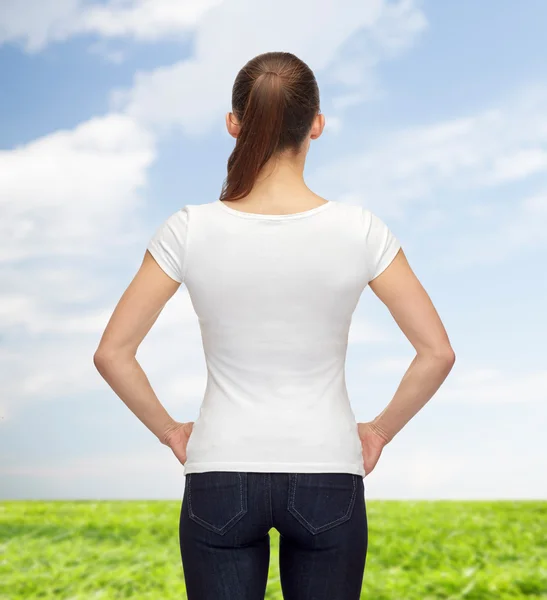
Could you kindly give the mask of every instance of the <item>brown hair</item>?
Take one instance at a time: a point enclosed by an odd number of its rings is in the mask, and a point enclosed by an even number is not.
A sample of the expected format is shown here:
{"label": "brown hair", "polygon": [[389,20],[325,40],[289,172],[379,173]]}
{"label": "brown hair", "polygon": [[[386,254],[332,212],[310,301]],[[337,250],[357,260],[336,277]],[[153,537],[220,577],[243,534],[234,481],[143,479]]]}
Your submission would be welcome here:
{"label": "brown hair", "polygon": [[222,200],[237,200],[249,194],[261,169],[272,156],[286,149],[298,150],[311,128],[315,116],[319,111],[319,92],[316,79],[309,66],[290,52],[271,52],[258,55],[252,59],[239,71],[232,88],[232,111],[240,122],[240,133],[236,140],[236,145],[228,160],[226,177],[220,198]]}

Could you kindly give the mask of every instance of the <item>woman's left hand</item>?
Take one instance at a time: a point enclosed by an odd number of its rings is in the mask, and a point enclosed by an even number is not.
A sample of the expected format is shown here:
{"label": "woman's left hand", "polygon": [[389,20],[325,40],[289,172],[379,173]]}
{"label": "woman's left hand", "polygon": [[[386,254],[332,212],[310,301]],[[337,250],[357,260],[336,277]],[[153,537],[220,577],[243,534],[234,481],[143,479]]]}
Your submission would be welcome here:
{"label": "woman's left hand", "polygon": [[193,428],[194,422],[187,422],[185,423],[178,423],[170,430],[165,439],[165,445],[169,446],[179,461],[184,465],[187,459],[186,452],[187,444]]}
{"label": "woman's left hand", "polygon": [[358,431],[361,442],[364,469],[367,476],[373,471],[382,453],[383,449],[387,442],[379,436],[371,426],[370,422],[358,423]]}

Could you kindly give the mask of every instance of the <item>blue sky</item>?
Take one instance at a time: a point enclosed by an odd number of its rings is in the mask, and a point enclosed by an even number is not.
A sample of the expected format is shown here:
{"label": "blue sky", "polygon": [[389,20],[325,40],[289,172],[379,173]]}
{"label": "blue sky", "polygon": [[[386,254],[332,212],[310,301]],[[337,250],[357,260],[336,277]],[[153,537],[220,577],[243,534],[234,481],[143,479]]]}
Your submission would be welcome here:
{"label": "blue sky", "polygon": [[[288,50],[302,57],[316,72],[328,128],[312,146],[305,173],[309,186],[325,198],[365,205],[385,220],[401,242],[411,264],[441,314],[457,356],[456,365],[438,393],[385,450],[377,469],[365,482],[369,498],[545,498],[547,494],[546,258],[547,238],[547,45],[542,26],[547,20],[547,6],[541,0],[461,2],[355,0],[258,3],[248,0],[140,0],[85,2],[77,0],[7,1],[0,6],[0,370],[0,496],[4,498],[179,498],[184,487],[182,467],[111,391],[92,365],[92,355],[111,312],[139,266],[147,241],[161,221],[184,204],[208,203],[218,197],[233,141],[223,129],[233,78],[246,60],[263,51]],[[185,288],[181,286],[139,349],[138,358],[159,397],[177,420],[196,419],[206,378],[198,323]],[[346,378],[357,420],[373,418],[390,399],[415,354],[385,307],[367,288],[353,317]]]}

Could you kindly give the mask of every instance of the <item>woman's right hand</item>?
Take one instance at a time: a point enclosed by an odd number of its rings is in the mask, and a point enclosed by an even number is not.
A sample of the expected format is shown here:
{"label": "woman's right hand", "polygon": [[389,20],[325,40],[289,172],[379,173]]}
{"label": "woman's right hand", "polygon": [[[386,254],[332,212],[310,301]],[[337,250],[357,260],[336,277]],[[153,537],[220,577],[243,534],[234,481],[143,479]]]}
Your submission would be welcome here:
{"label": "woman's right hand", "polygon": [[387,442],[378,434],[372,429],[370,422],[357,423],[358,433],[361,441],[363,460],[363,464],[366,476],[370,474],[374,469]]}
{"label": "woman's right hand", "polygon": [[187,459],[186,450],[187,444],[193,429],[194,422],[186,422],[184,423],[177,423],[169,432],[166,436],[164,443],[169,446],[181,464],[184,465]]}

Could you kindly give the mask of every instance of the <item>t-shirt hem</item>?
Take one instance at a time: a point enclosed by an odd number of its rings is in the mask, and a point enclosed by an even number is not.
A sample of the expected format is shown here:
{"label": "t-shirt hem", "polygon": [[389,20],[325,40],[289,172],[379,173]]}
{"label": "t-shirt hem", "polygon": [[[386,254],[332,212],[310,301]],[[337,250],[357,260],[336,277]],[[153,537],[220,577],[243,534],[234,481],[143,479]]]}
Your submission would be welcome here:
{"label": "t-shirt hem", "polygon": [[395,241],[389,251],[386,252],[377,268],[375,273],[370,280],[371,282],[376,278],[387,269],[387,268],[393,261],[401,248],[401,244],[399,241]]}
{"label": "t-shirt hem", "polygon": [[154,243],[148,243],[147,249],[160,267],[169,277],[179,283],[183,283],[183,279],[170,267],[164,259],[162,254],[160,250],[158,250]]}
{"label": "t-shirt hem", "polygon": [[201,472],[218,471],[258,472],[263,473],[271,472],[290,473],[348,473],[355,474],[365,477],[365,472],[363,467],[348,463],[269,463],[247,462],[204,462],[198,463],[194,462],[184,464],[184,475]]}

